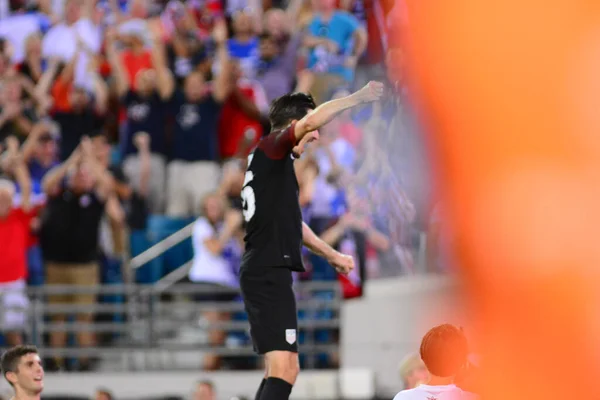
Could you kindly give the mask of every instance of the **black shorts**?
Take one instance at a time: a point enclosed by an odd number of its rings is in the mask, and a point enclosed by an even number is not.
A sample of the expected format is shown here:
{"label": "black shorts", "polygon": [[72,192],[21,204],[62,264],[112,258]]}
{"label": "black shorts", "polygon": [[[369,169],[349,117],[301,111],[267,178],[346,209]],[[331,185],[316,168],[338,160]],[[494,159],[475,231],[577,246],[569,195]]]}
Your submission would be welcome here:
{"label": "black shorts", "polygon": [[298,327],[295,295],[292,288],[293,279],[291,270],[284,267],[266,267],[264,268],[242,269],[240,276],[240,284],[246,311],[248,315],[250,326],[250,331],[255,351],[259,354],[264,354],[268,352],[278,350],[298,353]]}

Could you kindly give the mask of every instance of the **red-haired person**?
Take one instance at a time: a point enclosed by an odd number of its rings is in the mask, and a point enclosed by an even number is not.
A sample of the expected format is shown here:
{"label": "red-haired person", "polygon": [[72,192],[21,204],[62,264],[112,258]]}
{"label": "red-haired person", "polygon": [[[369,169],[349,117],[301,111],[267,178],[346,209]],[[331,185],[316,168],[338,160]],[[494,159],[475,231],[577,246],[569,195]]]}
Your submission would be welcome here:
{"label": "red-haired person", "polygon": [[393,400],[473,400],[478,399],[476,395],[464,391],[455,385],[455,378],[462,373],[463,369],[468,365],[468,345],[466,337],[461,329],[449,324],[445,324],[433,328],[423,337],[420,348],[420,355],[430,374],[427,384],[421,384],[412,389],[400,391]]}

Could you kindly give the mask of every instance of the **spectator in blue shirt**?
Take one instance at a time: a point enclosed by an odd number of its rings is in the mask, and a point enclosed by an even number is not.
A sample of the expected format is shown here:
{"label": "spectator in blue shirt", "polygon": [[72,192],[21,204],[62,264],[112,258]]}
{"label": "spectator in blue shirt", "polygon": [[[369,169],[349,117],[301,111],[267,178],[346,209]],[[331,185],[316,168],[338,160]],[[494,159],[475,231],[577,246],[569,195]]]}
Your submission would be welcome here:
{"label": "spectator in blue shirt", "polygon": [[[317,104],[328,100],[333,91],[341,86],[350,84],[354,78],[354,71],[358,60],[365,50],[367,43],[367,33],[356,17],[344,11],[335,10],[335,0],[313,0],[313,8],[316,12],[308,27],[308,31],[303,44],[309,50],[308,67],[310,79],[305,82],[313,96]],[[300,87],[304,92],[306,88]]]}
{"label": "spectator in blue shirt", "polygon": [[259,45],[259,39],[256,34],[253,22],[253,16],[247,12],[243,11],[238,11],[233,16],[233,37],[228,40],[227,46],[231,57],[238,60],[242,69],[244,77],[251,79],[255,77],[255,72],[258,65],[260,56]]}

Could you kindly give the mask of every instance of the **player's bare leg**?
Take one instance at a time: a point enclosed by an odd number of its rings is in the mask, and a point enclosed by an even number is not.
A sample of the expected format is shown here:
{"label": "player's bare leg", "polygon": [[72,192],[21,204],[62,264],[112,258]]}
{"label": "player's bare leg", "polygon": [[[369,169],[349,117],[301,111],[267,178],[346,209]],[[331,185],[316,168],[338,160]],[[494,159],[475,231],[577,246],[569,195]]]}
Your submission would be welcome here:
{"label": "player's bare leg", "polygon": [[261,395],[265,385],[268,378],[268,366],[267,362],[266,357],[263,358],[264,368],[264,376],[255,396],[255,400],[259,400],[261,399]]}
{"label": "player's bare leg", "polygon": [[261,393],[259,400],[284,400],[288,399],[299,372],[299,359],[297,353],[286,351],[272,351],[265,354],[266,381]]}

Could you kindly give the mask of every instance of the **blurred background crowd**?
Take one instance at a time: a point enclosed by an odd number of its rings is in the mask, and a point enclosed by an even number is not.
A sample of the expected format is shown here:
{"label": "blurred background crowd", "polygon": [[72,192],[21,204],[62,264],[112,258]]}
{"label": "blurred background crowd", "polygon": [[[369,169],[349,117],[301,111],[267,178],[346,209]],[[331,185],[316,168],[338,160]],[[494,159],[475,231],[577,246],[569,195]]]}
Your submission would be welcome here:
{"label": "blurred background crowd", "polygon": [[[345,299],[360,296],[364,280],[413,272],[426,253],[422,234],[430,230],[431,249],[445,248],[437,242],[440,209],[428,210],[427,174],[412,112],[406,105],[400,54],[392,43],[388,18],[401,12],[399,2],[379,0],[0,0],[0,286],[4,345],[22,343],[30,300],[25,289],[45,285],[154,284],[192,259],[186,280],[214,289],[235,289],[243,241],[241,190],[247,153],[270,128],[267,117],[270,101],[292,90],[311,92],[318,103],[347,94],[371,80],[387,81],[390,91],[384,102],[348,112],[323,128],[320,142],[296,163],[304,219],[327,242],[356,257],[358,273],[340,281]],[[126,262],[192,222],[192,238],[133,270]],[[74,339],[57,330],[43,339],[49,347],[94,347],[103,339],[91,332],[80,331]],[[47,303],[83,305],[124,301],[117,297],[74,292],[45,296]],[[321,258],[306,254],[307,271],[296,280],[340,280]],[[191,300],[233,301],[237,295],[218,292]],[[434,251],[425,264],[429,270],[440,270],[440,252]],[[46,364],[48,370],[71,368],[56,356]],[[99,318],[93,312],[75,315],[81,324]],[[206,357],[204,368],[217,369],[221,359]],[[93,368],[93,360],[80,359],[75,368],[82,370]],[[214,321],[236,317],[216,312],[203,316]],[[220,344],[229,339],[217,331],[210,340]],[[322,362],[324,367],[336,366],[335,356]],[[68,315],[54,314],[53,322],[65,322]]]}

